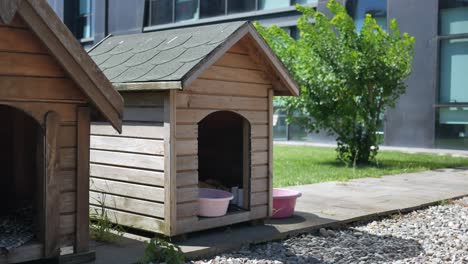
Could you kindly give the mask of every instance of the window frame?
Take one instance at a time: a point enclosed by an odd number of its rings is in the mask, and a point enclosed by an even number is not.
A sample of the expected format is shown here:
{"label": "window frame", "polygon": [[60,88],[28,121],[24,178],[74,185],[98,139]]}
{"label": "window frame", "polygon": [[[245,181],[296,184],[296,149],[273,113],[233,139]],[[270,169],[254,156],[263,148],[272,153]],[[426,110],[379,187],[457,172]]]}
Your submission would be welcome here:
{"label": "window frame", "polygon": [[433,146],[438,147],[447,147],[439,143],[441,138],[438,138],[440,126],[440,109],[445,108],[454,107],[459,108],[468,107],[468,102],[458,102],[446,103],[441,102],[441,52],[442,42],[446,40],[468,39],[468,33],[463,33],[447,35],[442,35],[440,26],[441,12],[441,1],[437,1],[437,17],[436,15],[437,22],[436,50],[436,75],[435,86],[434,107],[434,124],[433,122],[434,128]]}
{"label": "window frame", "polygon": [[[242,12],[234,13],[229,13],[229,1],[225,0],[225,7],[224,14],[217,16],[210,17],[184,21],[176,21],[175,12],[175,4],[176,0],[172,0],[172,21],[168,23],[161,24],[151,25],[151,6],[152,2],[158,0],[145,0],[149,4],[144,6],[149,10],[145,10],[145,19],[143,28],[143,32],[158,30],[162,29],[173,28],[181,26],[194,25],[217,22],[220,21],[232,20],[257,16],[273,14],[277,13],[294,11],[296,10],[295,5],[298,0],[289,0],[289,7],[272,9],[263,10],[259,10],[259,0],[255,0],[255,9],[251,11]],[[317,7],[318,0],[314,1],[316,2],[309,4],[305,4],[308,6]],[[198,1],[199,8],[202,0]]]}
{"label": "window frame", "polygon": [[83,15],[80,14],[80,0],[75,1],[76,6],[76,10],[74,20],[75,34],[78,35],[78,32],[83,31],[83,27],[79,27],[80,23],[79,22],[80,19],[85,18],[89,18],[90,20],[90,25],[89,23],[90,31],[90,36],[86,37],[82,37],[78,39],[80,43],[85,43],[92,42],[94,41],[95,31],[95,1],[93,0],[86,0],[89,1],[89,9],[87,13]]}

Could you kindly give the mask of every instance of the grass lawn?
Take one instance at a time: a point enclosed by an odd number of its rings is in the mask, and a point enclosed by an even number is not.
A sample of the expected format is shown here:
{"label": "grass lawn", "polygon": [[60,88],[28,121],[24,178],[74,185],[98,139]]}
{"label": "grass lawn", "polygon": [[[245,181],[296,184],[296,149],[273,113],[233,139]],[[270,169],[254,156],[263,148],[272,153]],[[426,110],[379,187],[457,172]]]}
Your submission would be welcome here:
{"label": "grass lawn", "polygon": [[368,166],[361,166],[354,168],[345,166],[342,162],[336,160],[336,151],[332,148],[327,148],[300,146],[274,146],[274,187],[301,185],[329,181],[345,181],[358,178],[371,177],[377,177],[388,175],[428,170],[440,168],[460,167],[464,166],[468,167],[468,158],[461,158],[446,156],[426,154],[411,154],[398,152],[382,151],[377,155],[378,165]]}

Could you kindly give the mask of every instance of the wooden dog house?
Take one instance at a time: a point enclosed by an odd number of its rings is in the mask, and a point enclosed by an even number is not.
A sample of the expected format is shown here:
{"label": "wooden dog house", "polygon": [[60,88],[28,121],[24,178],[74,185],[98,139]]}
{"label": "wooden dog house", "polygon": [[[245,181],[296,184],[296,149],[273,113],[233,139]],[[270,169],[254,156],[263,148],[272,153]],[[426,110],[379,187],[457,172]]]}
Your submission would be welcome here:
{"label": "wooden dog house", "polygon": [[[110,37],[89,52],[91,56],[125,99],[123,132],[120,136],[105,124],[93,123],[91,131],[91,207],[106,204],[109,213],[119,224],[171,236],[248,221],[265,218],[271,215],[272,169],[272,101],[274,95],[297,95],[300,90],[280,61],[249,22],[228,23],[124,36]],[[236,207],[232,206],[226,216],[215,218],[197,217],[199,185],[229,188],[236,187],[244,189],[244,202]]]}
{"label": "wooden dog house", "polygon": [[46,0],[1,0],[0,5],[0,166],[0,263],[13,263],[48,258],[70,259],[70,255],[79,254],[84,256],[88,252],[89,220],[89,145],[91,116],[100,120],[108,120],[117,130],[121,130],[121,118],[123,110],[123,101],[121,97],[49,6]]}

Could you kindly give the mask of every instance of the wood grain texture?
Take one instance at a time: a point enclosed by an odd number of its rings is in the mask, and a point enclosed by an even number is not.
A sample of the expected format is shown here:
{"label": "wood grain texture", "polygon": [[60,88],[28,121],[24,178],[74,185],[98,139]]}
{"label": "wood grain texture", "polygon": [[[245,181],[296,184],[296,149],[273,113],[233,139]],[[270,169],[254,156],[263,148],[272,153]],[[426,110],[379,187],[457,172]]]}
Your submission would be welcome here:
{"label": "wood grain texture", "polygon": [[[107,212],[111,220],[121,225],[131,227],[137,229],[144,230],[157,233],[164,233],[165,227],[165,222],[159,219],[145,216],[138,215],[111,209],[106,209]],[[100,210],[100,207],[91,206],[91,210]]]}
{"label": "wood grain texture", "polygon": [[250,211],[241,212],[229,214],[221,217],[211,218],[203,218],[193,217],[182,219],[177,220],[177,231],[176,235],[219,227],[226,226],[238,223],[264,218],[267,216],[267,205],[261,206],[253,206]]}
{"label": "wood grain texture", "polygon": [[268,101],[263,98],[240,97],[234,96],[228,96],[208,95],[192,94],[178,93],[177,100],[177,107],[180,108],[205,109],[228,110],[262,110],[266,111],[268,108]]}
{"label": "wood grain texture", "polygon": [[124,122],[122,128],[122,135],[107,123],[103,123],[93,122],[91,128],[91,135],[104,135],[120,137],[142,138],[157,139],[164,139],[164,127],[163,123],[153,123],[131,122]]}
{"label": "wood grain texture", "polygon": [[119,182],[110,180],[106,180],[95,178],[91,178],[90,189],[96,192],[101,192],[111,194],[116,194],[133,198],[140,199],[157,202],[164,202],[164,188],[134,184]]}
{"label": "wood grain texture", "polygon": [[77,128],[77,161],[76,195],[76,214],[77,216],[76,220],[75,253],[81,253],[89,250],[89,199],[90,159],[90,129],[91,109],[87,107],[78,107]]}
{"label": "wood grain texture", "polygon": [[256,137],[258,138],[252,138],[252,143],[251,141],[252,146],[251,147],[251,151],[254,152],[268,151],[269,147],[269,142],[268,144],[269,139],[268,137],[264,138],[260,138]]}
{"label": "wood grain texture", "polygon": [[138,154],[164,155],[164,141],[160,140],[146,139],[132,138],[116,137],[100,136],[94,135],[96,136],[91,136],[91,148],[97,150],[103,150],[123,152],[130,152]]}
{"label": "wood grain texture", "polygon": [[165,142],[164,149],[165,147],[164,180],[164,187],[165,197],[164,199],[165,213],[164,217],[165,221],[165,235],[171,236],[176,230],[176,222],[177,212],[176,206],[178,199],[176,195],[176,140],[175,142],[176,118],[176,107],[175,103],[176,97],[176,91],[170,90],[168,95],[164,99],[164,121],[165,135],[164,133]]}
{"label": "wood grain texture", "polygon": [[76,211],[76,192],[63,192],[65,193],[60,193],[60,202],[61,200],[60,207],[60,214],[66,214],[75,213]]}
{"label": "wood grain texture", "polygon": [[269,175],[269,165],[258,165],[252,167],[252,177],[253,179],[262,178],[267,178]]}
{"label": "wood grain texture", "polygon": [[60,190],[59,192],[60,181],[57,174],[60,168],[60,158],[58,144],[58,140],[60,128],[60,116],[55,112],[49,112],[45,117],[45,157],[46,163],[45,186],[45,190],[44,194],[45,198],[45,208],[43,209],[45,213],[44,252],[45,257],[57,257],[59,254],[59,231],[57,228],[60,224]]}
{"label": "wood grain texture", "polygon": [[[176,114],[177,118],[177,124],[195,124],[199,122],[208,115],[212,113],[223,109],[216,110],[214,109],[178,109]],[[267,124],[268,120],[268,111],[256,111],[230,110],[242,116],[248,120],[252,124]]]}
{"label": "wood grain texture", "polygon": [[0,99],[0,104],[6,105],[14,107],[21,109],[36,120],[40,124],[44,124],[44,120],[43,118],[47,112],[52,111],[59,113],[61,118],[61,122],[66,123],[71,123],[76,122],[76,104],[54,103],[46,103],[34,101],[20,101],[22,102],[14,101],[8,101]]}
{"label": "wood grain texture", "polygon": [[176,169],[178,171],[176,172],[192,170],[191,171],[199,169],[198,168],[198,156],[177,156],[176,159]]}
{"label": "wood grain texture", "polygon": [[70,125],[61,125],[60,130],[59,142],[59,146],[62,148],[73,148],[77,146],[77,127],[74,123]]}
{"label": "wood grain texture", "polygon": [[198,183],[198,170],[192,170],[194,171],[189,171],[177,172],[176,180],[177,184],[177,187],[190,186],[197,185]]}
{"label": "wood grain texture", "polygon": [[176,196],[177,194],[177,201],[178,203],[182,203],[189,202],[198,201],[198,195],[199,197],[198,190],[198,186],[191,186],[187,187],[179,188],[177,190]]}
{"label": "wood grain texture", "polygon": [[48,54],[48,50],[41,42],[31,31],[27,30],[14,28],[4,27],[0,27],[0,52],[5,51],[14,52],[37,53]]}
{"label": "wood grain texture", "polygon": [[103,206],[107,208],[119,210],[137,214],[155,217],[162,219],[164,218],[164,204],[162,203],[153,202],[136,199],[117,195],[109,194],[105,194],[98,192],[91,191],[90,194],[89,203],[97,207],[101,207]]}
{"label": "wood grain texture", "polygon": [[226,52],[220,59],[214,63],[214,65],[241,69],[261,70],[261,67],[252,60],[249,55],[236,53]]}
{"label": "wood grain texture", "polygon": [[273,142],[274,138],[273,129],[273,123],[274,105],[273,107],[274,92],[272,88],[271,90],[269,90],[269,111],[268,134],[268,138],[269,142],[268,147],[269,145],[268,156],[268,216],[272,216],[273,214],[273,160],[274,162],[273,155]]}
{"label": "wood grain texture", "polygon": [[263,151],[261,152],[253,152],[252,155],[252,165],[259,165],[268,164],[269,160],[269,156],[268,151]]}
{"label": "wood grain texture", "polygon": [[189,139],[191,140],[178,139],[175,145],[177,146],[175,147],[177,155],[198,155],[198,142],[197,140]]}
{"label": "wood grain texture", "polygon": [[[208,79],[230,81],[234,81],[242,83],[267,84],[271,84],[271,80],[268,77],[263,71],[234,68],[218,66],[213,65],[199,77],[207,80]],[[242,78],[238,77],[242,76]]]}
{"label": "wood grain texture", "polygon": [[268,205],[269,203],[269,193],[266,191],[262,192],[252,193],[251,196],[251,204],[252,206],[261,205]]}
{"label": "wood grain texture", "polygon": [[177,219],[179,219],[196,216],[198,213],[198,201],[194,201],[196,202],[181,203],[177,204]]}
{"label": "wood grain texture", "polygon": [[159,172],[147,170],[143,170],[131,168],[125,168],[106,165],[96,164],[90,164],[90,172],[91,176],[105,179],[122,181],[131,183],[157,186],[161,187],[164,186],[164,172]]}
{"label": "wood grain texture", "polygon": [[17,100],[24,101],[28,100],[41,101],[51,101],[55,102],[70,101],[85,103],[87,99],[75,84],[70,79],[54,78],[45,78],[43,77],[39,78],[19,76],[0,76],[0,85],[3,89],[0,89],[0,97],[3,100]]}
{"label": "wood grain texture", "polygon": [[241,83],[234,81],[218,80],[214,80],[198,78],[189,87],[184,90],[185,93],[202,94],[237,96],[256,97],[262,97],[266,98],[268,96],[267,92],[272,86],[268,84],[261,84]]}
{"label": "wood grain texture", "polygon": [[91,150],[90,160],[94,163],[98,163],[102,164],[111,165],[121,166],[139,169],[144,169],[162,171],[164,170],[164,157],[151,155],[147,155],[128,153],[124,153],[108,151],[96,150]]}
{"label": "wood grain texture", "polygon": [[198,128],[197,124],[191,124],[189,125],[177,125],[176,128],[176,140],[185,139],[197,139],[198,137]]}
{"label": "wood grain texture", "polygon": [[[0,52],[0,75],[32,76],[45,77],[64,77],[65,73],[55,60],[51,56],[47,55],[43,55],[20,53],[16,53]],[[15,68],[10,66],[15,65]]]}

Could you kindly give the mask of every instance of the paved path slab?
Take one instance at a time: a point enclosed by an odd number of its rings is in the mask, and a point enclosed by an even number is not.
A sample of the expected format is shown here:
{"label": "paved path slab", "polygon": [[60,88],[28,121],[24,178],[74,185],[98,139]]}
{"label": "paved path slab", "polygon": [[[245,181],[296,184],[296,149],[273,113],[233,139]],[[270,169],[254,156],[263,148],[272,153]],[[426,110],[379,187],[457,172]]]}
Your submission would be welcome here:
{"label": "paved path slab", "polygon": [[[178,243],[189,258],[195,258],[209,256],[230,250],[235,250],[245,245],[270,241],[285,238],[289,236],[305,232],[313,231],[325,226],[337,226],[355,221],[371,219],[376,217],[414,209],[427,206],[443,200],[455,198],[468,195],[468,170],[462,169],[443,169],[445,170],[430,171],[373,178],[358,179],[347,182],[333,182],[291,187],[302,192],[302,196],[297,203],[297,215],[292,218],[284,220],[267,220],[264,225],[252,226],[244,224],[194,234],[189,236],[188,240]],[[97,263],[130,263],[135,262],[142,256],[144,246],[142,242],[134,240],[125,240],[124,246],[106,245],[100,245],[95,247],[97,254]]]}

